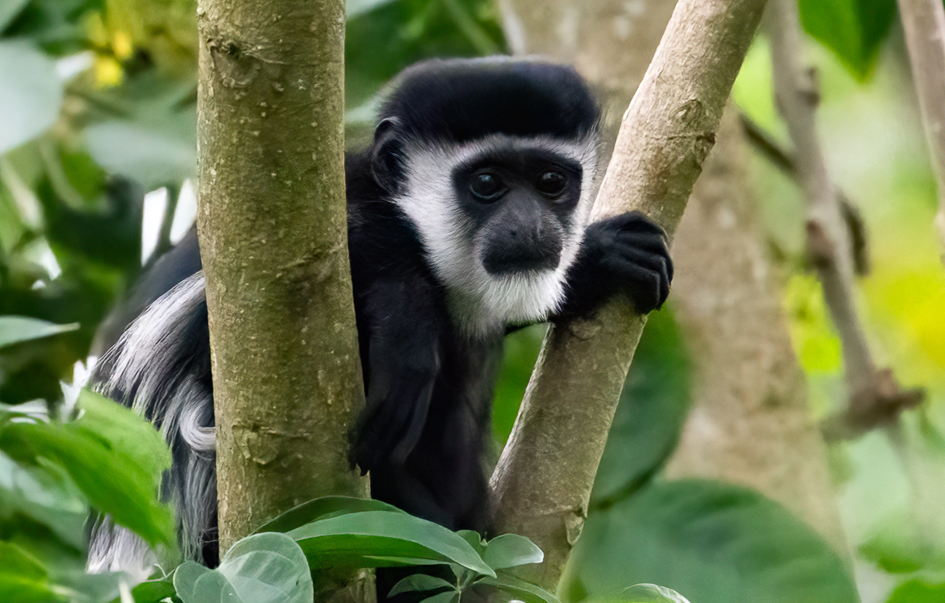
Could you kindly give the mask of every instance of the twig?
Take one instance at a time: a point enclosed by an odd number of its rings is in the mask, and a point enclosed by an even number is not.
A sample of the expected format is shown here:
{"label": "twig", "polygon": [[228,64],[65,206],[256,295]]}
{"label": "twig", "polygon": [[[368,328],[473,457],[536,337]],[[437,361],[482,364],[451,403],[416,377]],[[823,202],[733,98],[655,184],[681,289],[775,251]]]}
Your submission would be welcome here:
{"label": "twig", "polygon": [[[748,141],[767,159],[787,176],[796,181],[799,177],[794,154],[783,148],[775,138],[744,112],[738,111],[739,121]],[[869,273],[870,267],[866,226],[858,209],[841,188],[835,186],[834,194],[841,205],[842,216],[850,237],[854,264],[854,271],[857,276],[863,276]]]}
{"label": "twig", "polygon": [[854,302],[854,264],[853,243],[847,228],[843,209],[830,178],[816,132],[815,111],[819,96],[812,73],[801,66],[802,47],[796,0],[772,0],[770,26],[773,68],[777,100],[795,147],[796,170],[808,201],[807,232],[807,250],[811,263],[818,273],[827,306],[841,339],[849,398],[847,410],[825,421],[825,435],[829,438],[855,436],[875,427],[893,423],[903,410],[916,406],[924,395],[921,390],[902,390],[890,370],[880,370],[873,359]]}
{"label": "twig", "polygon": [[911,63],[913,78],[922,115],[934,172],[938,187],[939,209],[935,220],[941,244],[945,249],[945,8],[940,0],[899,0],[900,13]]}

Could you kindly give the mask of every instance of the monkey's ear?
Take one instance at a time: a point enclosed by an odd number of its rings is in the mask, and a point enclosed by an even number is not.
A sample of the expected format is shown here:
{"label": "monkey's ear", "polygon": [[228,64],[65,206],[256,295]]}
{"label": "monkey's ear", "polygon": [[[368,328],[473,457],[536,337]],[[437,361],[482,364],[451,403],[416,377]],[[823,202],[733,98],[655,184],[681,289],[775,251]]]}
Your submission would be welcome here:
{"label": "monkey's ear", "polygon": [[371,167],[373,175],[378,184],[388,192],[392,194],[397,192],[402,181],[404,169],[403,162],[403,144],[401,138],[400,120],[395,117],[389,117],[380,121],[375,129],[371,155]]}

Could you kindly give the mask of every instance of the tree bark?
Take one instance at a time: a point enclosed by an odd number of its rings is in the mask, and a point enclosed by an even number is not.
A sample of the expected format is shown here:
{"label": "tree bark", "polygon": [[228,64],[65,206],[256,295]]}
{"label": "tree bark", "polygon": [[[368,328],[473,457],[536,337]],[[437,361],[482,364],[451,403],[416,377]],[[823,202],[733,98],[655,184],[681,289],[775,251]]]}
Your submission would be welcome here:
{"label": "tree bark", "polygon": [[[899,8],[909,54],[913,78],[923,119],[932,165],[938,187],[939,209],[935,220],[943,250],[945,248],[945,7],[937,0],[898,0]],[[945,250],[941,258],[945,261]]]}
{"label": "tree bark", "polygon": [[[545,551],[545,562],[527,576],[548,588],[554,587],[586,515],[588,499],[618,397],[645,319],[630,312],[623,304],[608,305],[593,319],[550,328],[512,434],[492,478],[496,502],[497,531],[528,535]],[[594,219],[637,208],[657,220],[672,236],[693,185],[712,146],[726,100],[759,21],[764,0],[681,0],[677,5],[660,45],[623,119],[615,150],[593,209]]]}
{"label": "tree bark", "polygon": [[216,421],[221,551],[276,514],[308,499],[327,494],[367,495],[367,483],[349,466],[347,433],[363,398],[347,250],[343,152],[344,4],[343,0],[200,0],[197,11],[200,37],[198,118],[199,178],[198,229],[207,285]]}

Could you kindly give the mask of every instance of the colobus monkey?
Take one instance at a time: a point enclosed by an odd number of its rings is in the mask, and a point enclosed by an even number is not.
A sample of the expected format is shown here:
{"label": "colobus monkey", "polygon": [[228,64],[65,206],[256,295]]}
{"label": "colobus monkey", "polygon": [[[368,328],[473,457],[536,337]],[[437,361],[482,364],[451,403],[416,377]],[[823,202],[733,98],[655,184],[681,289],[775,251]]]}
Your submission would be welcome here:
{"label": "colobus monkey", "polygon": [[[663,230],[640,214],[632,212],[586,226],[593,197],[599,139],[599,108],[585,82],[570,68],[532,60],[488,59],[423,61],[400,74],[381,109],[371,145],[347,157],[348,236],[359,341],[367,399],[352,439],[352,458],[371,478],[372,496],[452,529],[485,529],[489,522],[484,454],[489,433],[491,401],[507,330],[543,320],[562,320],[589,315],[612,296],[622,296],[641,313],[661,307],[669,291],[672,267]],[[176,277],[150,276],[150,304],[95,369],[94,380],[101,391],[137,409],[162,429],[173,451],[173,466],[163,480],[163,496],[177,506],[182,547],[186,557],[217,564],[212,386],[203,275],[198,270],[175,284],[180,275],[168,264],[197,266],[194,233],[170,253],[163,269]],[[149,559],[142,545],[106,523],[94,532],[90,566],[105,569],[124,558]]]}

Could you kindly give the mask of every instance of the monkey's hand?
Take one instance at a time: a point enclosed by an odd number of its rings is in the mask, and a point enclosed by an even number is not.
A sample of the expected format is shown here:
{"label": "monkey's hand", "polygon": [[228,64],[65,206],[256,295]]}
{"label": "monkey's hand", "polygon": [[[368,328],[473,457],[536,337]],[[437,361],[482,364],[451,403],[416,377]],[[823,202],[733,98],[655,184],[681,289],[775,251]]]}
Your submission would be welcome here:
{"label": "monkey's hand", "polygon": [[584,240],[575,262],[568,271],[565,299],[560,310],[551,320],[563,320],[591,315],[612,296],[622,294],[627,296],[637,311],[647,313],[662,306],[668,295],[673,274],[673,266],[665,233],[660,227],[640,212],[630,212],[591,224],[586,230]]}
{"label": "monkey's hand", "polygon": [[421,286],[407,282],[379,282],[376,289],[384,294],[366,302],[365,309],[369,313],[372,326],[364,361],[366,392],[366,404],[352,433],[351,461],[358,465],[363,473],[381,465],[402,464],[414,448],[425,426],[434,383],[439,372],[440,361],[438,351],[440,333],[438,315]]}

